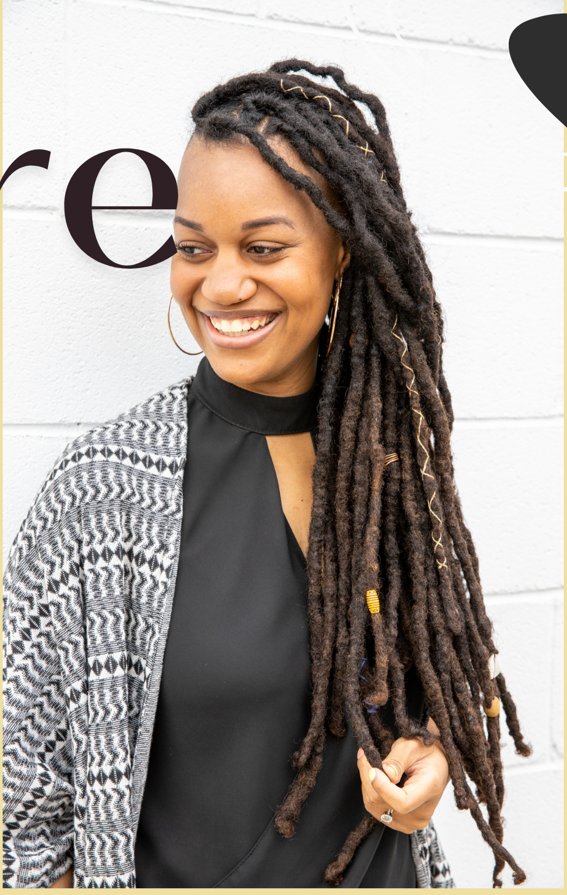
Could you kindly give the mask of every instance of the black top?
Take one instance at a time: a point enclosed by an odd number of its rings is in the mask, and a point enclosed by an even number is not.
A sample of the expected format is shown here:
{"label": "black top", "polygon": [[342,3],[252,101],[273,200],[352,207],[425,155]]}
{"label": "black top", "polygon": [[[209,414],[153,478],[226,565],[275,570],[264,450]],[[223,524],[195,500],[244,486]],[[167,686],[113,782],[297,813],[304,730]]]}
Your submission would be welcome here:
{"label": "black top", "polygon": [[[179,567],[148,772],[135,851],[137,887],[323,887],[323,872],[365,813],[356,761],[357,744],[350,728],[346,738],[328,737],[322,770],[300,816],[295,837],[289,841],[276,833],[272,817],[294,777],[290,759],[307,729],[310,716],[310,686],[305,559],[283,513],[277,480],[265,436],[315,430],[317,387],[302,395],[277,399],[246,391],[219,378],[204,358],[189,391],[187,462],[184,477],[184,503]],[[343,887],[416,887],[409,837],[380,825],[358,851],[345,877]]]}

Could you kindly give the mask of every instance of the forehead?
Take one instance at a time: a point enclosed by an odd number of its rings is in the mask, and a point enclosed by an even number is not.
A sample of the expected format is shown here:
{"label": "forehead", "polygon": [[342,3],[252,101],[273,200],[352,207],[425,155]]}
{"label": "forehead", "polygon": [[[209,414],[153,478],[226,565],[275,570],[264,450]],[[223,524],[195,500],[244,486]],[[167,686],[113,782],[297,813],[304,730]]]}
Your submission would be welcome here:
{"label": "forehead", "polygon": [[[179,208],[189,205],[205,209],[221,204],[225,207],[239,205],[248,207],[272,205],[285,206],[288,212],[309,216],[321,214],[302,191],[298,191],[267,163],[260,155],[257,149],[247,142],[211,142],[198,137],[189,142],[182,159],[178,178]],[[281,138],[269,138],[272,149],[297,171],[310,177],[324,190],[325,180],[305,164],[289,144]]]}

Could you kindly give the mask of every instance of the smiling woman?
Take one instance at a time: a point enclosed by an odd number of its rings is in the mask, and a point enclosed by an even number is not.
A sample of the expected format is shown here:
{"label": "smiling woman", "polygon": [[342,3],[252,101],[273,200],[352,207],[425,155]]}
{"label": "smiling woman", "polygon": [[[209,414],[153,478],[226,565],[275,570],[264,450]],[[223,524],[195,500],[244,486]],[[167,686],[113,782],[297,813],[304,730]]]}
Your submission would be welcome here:
{"label": "smiling woman", "polygon": [[[424,253],[406,206],[385,113],[379,99],[348,83],[341,70],[289,59],[262,72],[233,79],[202,97],[192,111],[196,128],[181,161],[171,292],[204,356],[195,375],[73,442],[53,469],[13,544],[6,575],[5,806],[8,887],[78,887],[454,887],[431,818],[450,778],[458,807],[469,810],[495,857],[494,886],[507,861],[520,884],[526,876],[503,845],[500,706],[519,755],[529,754],[498,660],[480,586],[478,558],[455,491],[451,450],[452,406],[443,371],[443,322]],[[299,71],[335,81],[324,87]],[[371,111],[372,126],[360,111],[361,102]]]}

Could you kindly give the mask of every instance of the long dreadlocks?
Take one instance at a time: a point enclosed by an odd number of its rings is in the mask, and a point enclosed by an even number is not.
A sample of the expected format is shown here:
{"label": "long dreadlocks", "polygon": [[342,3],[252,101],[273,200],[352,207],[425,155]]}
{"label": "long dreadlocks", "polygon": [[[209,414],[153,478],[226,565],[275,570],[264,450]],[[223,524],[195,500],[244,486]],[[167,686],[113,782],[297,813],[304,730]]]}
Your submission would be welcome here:
{"label": "long dreadlocks", "polygon": [[[322,763],[326,734],[346,735],[345,708],[358,742],[372,765],[379,768],[394,739],[379,710],[390,699],[400,736],[433,739],[425,727],[408,716],[404,673],[413,662],[423,686],[426,709],[440,731],[458,808],[469,810],[495,857],[493,886],[501,887],[500,873],[507,862],[518,885],[526,875],[503,845],[502,805],[504,796],[499,717],[492,711],[500,699],[517,753],[526,756],[532,751],[522,738],[515,705],[501,673],[492,679],[488,659],[497,652],[483,601],[476,550],[463,518],[455,485],[450,440],[454,416],[442,364],[443,322],[425,255],[405,202],[384,107],[378,98],[348,83],[341,68],[292,59],[272,65],[267,71],[236,77],[201,97],[192,110],[197,136],[210,141],[248,140],[286,181],[305,192],[350,247],[351,262],[344,276],[334,339],[322,371],[318,431],[308,556],[310,646],[312,661],[312,709],[310,726],[293,759],[297,774],[276,816],[276,827],[283,836],[292,837],[302,806],[313,786]],[[346,841],[336,860],[326,869],[325,882],[339,884],[356,848],[378,821],[368,814]],[[341,204],[330,202],[314,180],[289,166],[269,143],[274,134],[285,138],[305,163],[321,175]],[[366,688],[358,673],[369,636],[373,648]],[[334,80],[336,87],[323,87],[300,72]],[[378,611],[369,612],[367,592],[376,591]],[[376,128],[369,125],[356,103],[366,105]],[[374,703],[375,712],[365,712],[365,703]]]}

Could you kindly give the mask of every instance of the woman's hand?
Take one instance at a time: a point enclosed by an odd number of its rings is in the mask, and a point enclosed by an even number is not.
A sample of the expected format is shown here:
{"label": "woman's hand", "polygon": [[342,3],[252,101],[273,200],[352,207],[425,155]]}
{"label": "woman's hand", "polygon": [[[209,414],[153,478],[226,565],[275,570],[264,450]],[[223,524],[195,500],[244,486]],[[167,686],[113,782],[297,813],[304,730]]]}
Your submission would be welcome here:
{"label": "woman's hand", "polygon": [[68,870],[51,885],[50,888],[73,888],[73,880],[74,876],[73,865]]}
{"label": "woman's hand", "polygon": [[[361,778],[364,804],[367,811],[379,820],[389,807],[393,809],[391,828],[407,834],[427,826],[444,791],[449,779],[448,765],[444,750],[439,741],[426,747],[421,739],[400,738],[395,741],[389,754],[383,761],[384,771],[372,768],[361,749],[358,754],[358,766]],[[430,720],[427,729],[434,733],[439,733],[435,723]],[[396,786],[405,772],[406,778],[402,787]]]}

